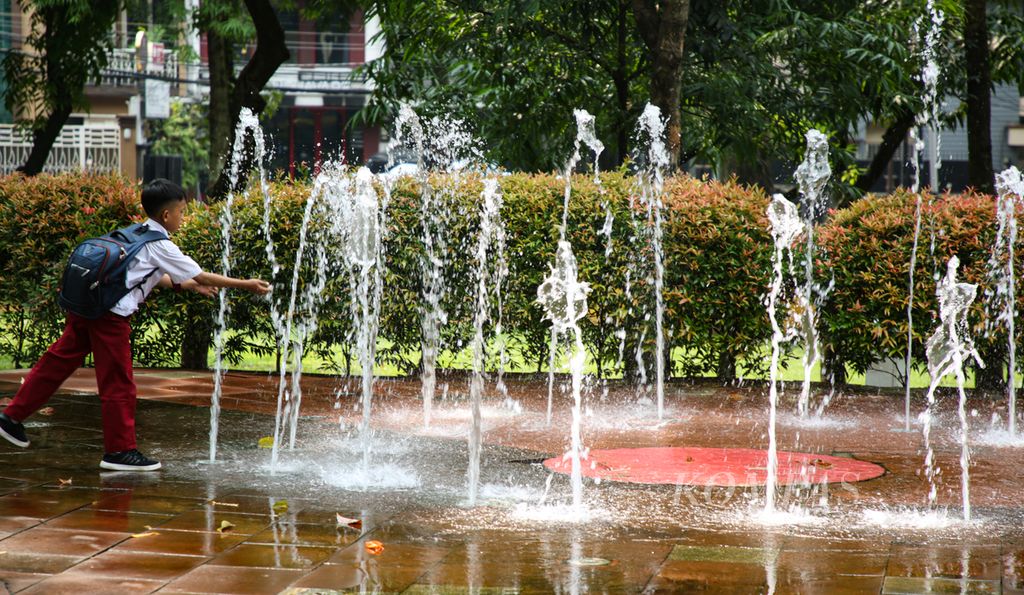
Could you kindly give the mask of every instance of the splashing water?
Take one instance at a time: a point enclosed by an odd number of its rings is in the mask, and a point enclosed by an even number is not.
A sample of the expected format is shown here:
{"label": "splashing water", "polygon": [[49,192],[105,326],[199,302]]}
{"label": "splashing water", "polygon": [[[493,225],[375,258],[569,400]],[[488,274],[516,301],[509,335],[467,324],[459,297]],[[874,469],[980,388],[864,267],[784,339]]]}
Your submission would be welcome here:
{"label": "splashing water", "polygon": [[980,366],[984,366],[968,332],[967,312],[976,295],[978,285],[956,282],[956,276],[960,260],[954,255],[948,262],[946,275],[937,286],[936,293],[939,305],[939,325],[927,342],[928,367],[931,380],[927,395],[928,406],[923,415],[923,430],[926,452],[925,467],[930,487],[928,502],[930,506],[934,505],[937,491],[936,481],[937,471],[930,439],[932,412],[935,402],[935,392],[942,378],[948,374],[955,376],[959,393],[959,406],[958,411],[961,427],[961,457],[963,514],[964,520],[970,520],[971,515],[969,491],[969,468],[970,458],[966,406],[964,363],[967,358],[973,359]]}
{"label": "splashing water", "polygon": [[[585,143],[594,153],[593,165],[594,169],[595,183],[600,184],[598,161],[604,146],[597,138],[595,127],[595,117],[583,109],[575,109],[573,113],[577,124],[577,133],[574,143],[574,151],[567,163],[564,172],[565,182],[563,212],[561,224],[559,230],[559,243],[564,242],[566,238],[571,193],[572,175],[582,156],[580,150]],[[552,416],[553,404],[555,363],[559,340],[558,325],[553,325],[550,337],[548,381],[548,396],[546,422],[550,426]]]}
{"label": "splashing water", "polygon": [[772,327],[772,350],[770,366],[769,399],[769,444],[767,462],[765,513],[769,515],[775,513],[775,490],[777,479],[778,459],[776,439],[776,419],[779,388],[779,365],[782,343],[787,337],[778,319],[777,306],[781,293],[785,273],[783,255],[788,254],[789,268],[793,266],[792,244],[804,228],[796,206],[777,193],[773,198],[767,210],[774,244],[773,261],[773,279],[766,301],[767,311]]}
{"label": "splashing water", "polygon": [[[259,130],[258,117],[248,108],[242,108],[239,115],[232,152],[237,158],[232,159],[229,171],[229,191],[223,208],[219,216],[221,227],[221,265],[222,275],[230,276],[232,259],[231,250],[231,235],[233,224],[233,216],[232,212],[242,157],[245,150],[246,130]],[[220,399],[222,394],[225,369],[223,359],[224,344],[230,307],[227,290],[222,287],[218,292],[218,310],[213,338],[214,358],[214,384],[211,399],[210,450],[209,461],[214,462],[216,457],[219,427]]]}
{"label": "splashing water", "polygon": [[582,398],[582,383],[586,353],[578,320],[587,314],[587,295],[590,289],[587,283],[579,280],[576,260],[569,242],[559,241],[555,261],[550,274],[538,288],[538,302],[544,309],[547,319],[551,320],[554,331],[560,334],[571,334],[570,368],[571,372],[573,401],[570,450],[562,457],[571,459],[572,504],[575,511],[582,509],[582,466],[581,459],[584,455],[581,436]]}
{"label": "splashing water", "polygon": [[[484,184],[480,214],[480,225],[477,244],[474,256],[477,282],[476,291],[476,309],[474,317],[474,334],[471,347],[473,359],[473,368],[470,386],[470,398],[472,410],[472,424],[469,439],[469,464],[468,471],[469,505],[475,506],[478,494],[480,470],[481,435],[482,431],[481,408],[484,379],[484,327],[489,317],[488,308],[489,295],[488,282],[491,278],[488,265],[488,256],[499,242],[498,231],[501,227],[500,213],[502,206],[502,198],[497,180],[487,179]],[[501,267],[499,263],[496,275],[500,284]]]}
{"label": "splashing water", "polygon": [[824,212],[825,200],[824,188],[831,174],[831,169],[828,160],[828,138],[818,130],[812,129],[806,133],[806,152],[804,160],[797,169],[795,174],[802,198],[801,202],[805,216],[806,248],[804,266],[805,280],[800,296],[800,305],[802,309],[800,332],[805,347],[803,359],[804,375],[801,392],[798,403],[798,412],[801,417],[807,417],[809,410],[810,392],[812,367],[820,361],[820,353],[816,323],[816,311],[827,291],[815,285],[813,270],[815,252],[814,233],[816,219]]}
{"label": "splashing water", "polygon": [[[917,250],[920,235],[922,198],[919,193],[920,189],[921,152],[926,148],[921,134],[925,126],[931,124],[932,145],[935,149],[932,158],[931,185],[933,189],[938,187],[938,150],[939,136],[938,129],[939,109],[937,88],[938,84],[939,69],[936,57],[936,50],[944,17],[943,11],[935,9],[933,0],[927,0],[926,12],[929,16],[929,27],[924,37],[922,56],[924,65],[919,76],[924,89],[922,99],[928,110],[916,116],[917,129],[911,131],[914,159],[914,179],[912,190],[916,196],[914,234],[913,244],[908,275],[908,299],[907,310],[908,326],[907,347],[905,359],[905,431],[910,431],[910,402],[911,390],[910,383],[912,364],[913,338],[913,309]],[[932,230],[931,253],[934,254],[934,225]],[[915,32],[920,30],[920,20],[914,24]]]}
{"label": "splashing water", "polygon": [[655,325],[656,341],[655,363],[656,379],[657,411],[658,419],[662,420],[664,416],[665,351],[664,314],[664,280],[663,219],[664,173],[670,163],[664,140],[666,123],[658,107],[648,103],[638,123],[637,138],[639,147],[646,141],[647,151],[636,160],[643,164],[638,176],[641,205],[646,206],[650,237],[654,259]]}
{"label": "splashing water", "polygon": [[996,175],[997,201],[997,231],[988,265],[989,289],[985,291],[986,314],[986,336],[991,336],[998,326],[1006,327],[1007,334],[1007,373],[1008,431],[1011,439],[1016,435],[1016,350],[1015,311],[1016,299],[1014,262],[1016,241],[1018,232],[1016,215],[1018,206],[1024,199],[1024,182],[1020,171],[1015,167],[1011,167]]}
{"label": "splashing water", "polygon": [[387,230],[387,209],[390,198],[390,186],[386,178],[381,178],[384,192],[379,196],[374,184],[374,177],[368,169],[364,167],[358,169],[354,177],[339,181],[334,190],[323,195],[329,206],[333,230],[342,245],[342,263],[349,281],[353,341],[361,371],[361,392],[362,418],[360,426],[360,437],[363,453],[363,476],[369,477],[371,450],[370,419],[373,391],[376,347],[385,264],[384,247]]}
{"label": "splashing water", "polygon": [[275,436],[273,461],[276,461],[276,450],[279,443],[283,444],[283,437],[287,429],[289,436],[288,444],[290,449],[294,449],[302,397],[301,381],[306,340],[315,332],[318,325],[318,313],[324,299],[324,290],[327,282],[329,229],[314,230],[313,245],[313,280],[304,284],[300,292],[299,282],[304,257],[310,238],[310,226],[315,214],[322,220],[330,220],[330,213],[326,211],[324,196],[346,187],[344,183],[345,172],[341,163],[326,163],[314,179],[312,189],[305,205],[294,265],[290,296],[285,318],[286,323],[285,336],[291,347],[291,380],[289,389],[284,389],[285,377],[283,365],[280,380],[279,391],[291,396],[291,414],[279,423],[280,435]]}
{"label": "splashing water", "polygon": [[444,225],[438,214],[438,205],[428,180],[428,174],[424,160],[424,143],[425,131],[419,117],[410,105],[402,104],[396,119],[394,134],[388,148],[390,160],[394,160],[397,151],[404,148],[413,151],[417,159],[416,177],[421,189],[420,215],[422,231],[421,238],[424,250],[420,265],[422,295],[421,318],[421,395],[423,403],[424,427],[429,427],[432,414],[433,400],[436,387],[436,365],[439,348],[441,327],[445,321],[445,314],[440,303],[444,294],[444,271],[443,247],[438,245],[444,241]]}

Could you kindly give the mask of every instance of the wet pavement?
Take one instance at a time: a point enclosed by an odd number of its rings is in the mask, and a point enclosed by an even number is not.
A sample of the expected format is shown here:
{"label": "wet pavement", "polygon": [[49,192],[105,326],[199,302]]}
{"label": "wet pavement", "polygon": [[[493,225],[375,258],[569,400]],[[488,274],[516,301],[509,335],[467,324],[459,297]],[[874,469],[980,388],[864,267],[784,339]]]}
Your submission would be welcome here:
{"label": "wet pavement", "polygon": [[[1024,441],[1001,436],[1006,404],[980,396],[971,401],[970,522],[962,521],[959,432],[953,394],[943,395],[932,437],[940,470],[936,509],[928,509],[922,431],[901,432],[902,394],[861,391],[838,395],[821,421],[797,421],[791,401],[784,402],[778,432],[780,449],[875,462],[887,473],[863,482],[779,486],[778,514],[763,515],[764,488],[726,481],[715,486],[655,485],[585,479],[583,510],[571,509],[569,478],[545,469],[542,460],[561,454],[568,441],[568,397],[559,394],[551,426],[545,421],[545,379],[522,378],[509,383],[509,396],[494,396],[484,409],[485,438],[479,502],[468,505],[466,484],[468,413],[465,376],[443,377],[433,422],[424,428],[416,381],[379,381],[375,398],[369,469],[362,467],[365,444],[358,434],[358,399],[337,379],[306,376],[296,447],[283,449],[275,466],[259,440],[273,434],[277,376],[234,374],[227,376],[217,462],[208,463],[210,375],[162,370],[136,372],[141,396],[137,418],[140,450],[164,462],[162,471],[146,473],[107,472],[97,468],[103,450],[92,370],[82,370],[51,402],[52,412],[27,420],[28,450],[0,443],[0,591],[27,593],[409,593],[1024,593],[1024,491],[1021,487]],[[767,443],[767,397],[763,386],[719,387],[709,384],[674,384],[669,387],[666,420],[655,420],[652,405],[629,388],[590,386],[583,442],[594,449],[657,447],[763,448]],[[22,372],[0,372],[0,397],[13,393]]]}

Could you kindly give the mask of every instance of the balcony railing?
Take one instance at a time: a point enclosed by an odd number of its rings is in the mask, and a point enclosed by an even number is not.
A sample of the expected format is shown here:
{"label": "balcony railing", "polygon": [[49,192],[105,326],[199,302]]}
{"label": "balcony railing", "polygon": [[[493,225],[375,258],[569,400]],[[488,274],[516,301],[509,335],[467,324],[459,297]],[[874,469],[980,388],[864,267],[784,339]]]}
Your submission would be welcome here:
{"label": "balcony railing", "polygon": [[139,74],[148,74],[175,79],[179,76],[177,56],[173,52],[165,51],[154,52],[144,64],[138,57],[136,50],[132,48],[115,48],[108,56],[108,63],[101,76],[100,86],[129,87],[139,85]]}
{"label": "balcony railing", "polygon": [[[65,125],[56,141],[44,166],[44,171],[48,173],[58,173],[70,171],[86,171],[96,173],[112,173],[120,171],[121,163],[120,140],[120,129],[116,126]],[[32,137],[12,125],[0,125],[0,176],[12,173],[16,168],[24,164],[31,150],[32,144]]]}

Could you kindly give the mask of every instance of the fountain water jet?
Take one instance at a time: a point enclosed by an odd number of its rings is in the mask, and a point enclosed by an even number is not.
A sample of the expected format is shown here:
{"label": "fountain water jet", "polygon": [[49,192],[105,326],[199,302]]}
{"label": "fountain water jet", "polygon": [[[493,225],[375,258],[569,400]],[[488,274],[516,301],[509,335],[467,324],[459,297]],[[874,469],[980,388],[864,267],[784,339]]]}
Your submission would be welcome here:
{"label": "fountain water jet", "polygon": [[[920,79],[924,87],[923,101],[928,108],[926,112],[917,115],[918,131],[912,131],[915,176],[912,191],[916,195],[914,237],[908,275],[908,299],[907,310],[908,326],[907,349],[905,360],[905,394],[904,431],[910,431],[910,381],[912,368],[914,280],[921,223],[920,168],[920,159],[924,144],[920,134],[926,124],[931,123],[932,145],[936,150],[931,161],[932,169],[930,180],[933,189],[938,187],[937,179],[938,107],[937,89],[939,69],[936,57],[936,50],[944,17],[943,13],[935,8],[933,0],[927,0],[927,10],[930,25],[924,37],[923,56],[925,64],[920,74]],[[932,253],[934,253],[934,234],[932,240]],[[916,31],[920,26],[919,21],[915,26]]]}
{"label": "fountain water jet", "polygon": [[[497,180],[487,179],[484,183],[480,213],[480,224],[476,249],[474,254],[476,274],[476,308],[474,316],[474,334],[471,347],[473,362],[473,366],[470,389],[472,424],[469,440],[469,465],[467,474],[469,494],[468,500],[470,507],[476,504],[479,485],[480,456],[482,443],[482,429],[481,408],[484,380],[484,351],[485,347],[484,326],[489,318],[488,309],[489,294],[488,281],[490,277],[488,263],[488,256],[494,248],[501,248],[498,230],[502,228],[500,213],[502,206],[502,198]],[[497,264],[496,285],[500,285],[502,274],[501,263]]]}
{"label": "fountain water jet", "polygon": [[828,160],[828,138],[818,130],[812,129],[806,133],[806,152],[804,160],[797,169],[795,174],[801,194],[805,221],[806,242],[804,266],[804,284],[800,293],[800,305],[803,311],[801,316],[800,333],[805,347],[803,361],[804,375],[801,392],[798,403],[798,412],[801,417],[807,417],[809,410],[811,376],[812,368],[820,361],[820,353],[816,323],[816,309],[827,293],[827,289],[818,288],[814,281],[813,263],[815,254],[814,231],[816,220],[824,211],[824,188],[831,174],[831,170]]}
{"label": "fountain water jet", "polygon": [[[225,370],[223,363],[224,342],[230,308],[227,290],[222,288],[218,292],[218,310],[213,338],[214,358],[214,385],[211,397],[210,451],[209,461],[214,462],[216,457],[219,427],[220,399],[222,393]],[[229,172],[229,191],[223,208],[219,216],[222,248],[221,257],[221,273],[226,276],[230,276],[232,259],[231,252],[231,235],[233,224],[233,216],[232,212],[241,161],[237,158],[232,160]],[[258,117],[248,108],[241,108],[232,151],[234,155],[241,156],[245,150],[246,130],[259,130]]]}
{"label": "fountain water jet", "polygon": [[563,456],[571,459],[572,507],[578,514],[582,508],[582,465],[581,460],[584,456],[581,437],[582,401],[582,383],[586,354],[578,321],[587,314],[587,295],[590,290],[589,284],[578,279],[578,268],[571,244],[560,240],[551,273],[538,288],[538,301],[544,309],[546,316],[553,323],[553,331],[560,335],[570,333],[572,341],[569,362],[572,380],[572,390],[573,400],[570,450]]}
{"label": "fountain water jet", "polygon": [[773,257],[773,279],[766,301],[767,311],[772,327],[772,346],[769,385],[769,444],[767,458],[765,514],[769,515],[775,513],[775,488],[777,481],[778,458],[776,439],[776,420],[779,389],[779,368],[782,344],[787,337],[778,319],[777,308],[785,275],[784,264],[784,254],[788,254],[789,269],[793,267],[792,244],[804,228],[796,206],[777,193],[769,205],[767,212],[770,223],[774,246]]}
{"label": "fountain water jet", "polygon": [[967,312],[976,295],[977,285],[957,282],[956,275],[960,260],[954,255],[948,262],[946,275],[937,286],[936,293],[939,305],[939,325],[927,342],[928,367],[931,380],[927,395],[928,405],[923,415],[923,431],[926,453],[926,475],[931,486],[928,498],[929,505],[934,505],[937,494],[936,478],[937,474],[930,437],[932,412],[935,402],[935,393],[942,378],[948,374],[954,374],[958,386],[959,398],[958,412],[961,425],[961,456],[963,517],[966,522],[971,518],[969,487],[969,471],[970,455],[968,437],[964,367],[965,359],[972,358],[980,367],[984,365],[973,344],[968,331]]}
{"label": "fountain water jet", "polygon": [[[563,212],[559,233],[559,243],[565,242],[568,220],[570,199],[571,195],[572,175],[581,157],[580,149],[584,143],[594,152],[594,167],[595,183],[600,183],[599,174],[599,157],[605,146],[597,139],[595,127],[595,117],[583,109],[575,109],[574,114],[577,126],[577,134],[574,141],[574,151],[567,163],[564,172],[565,182]],[[554,385],[554,373],[559,337],[558,325],[553,325],[550,337],[548,381],[548,397],[546,423],[550,425],[552,416]]]}
{"label": "fountain water jet", "polygon": [[[1000,324],[1005,326],[1007,331],[1007,367],[1008,431],[1011,441],[1016,435],[1016,340],[1015,325],[1016,303],[1015,272],[1015,245],[1017,238],[1017,207],[1024,199],[1024,182],[1020,171],[1014,166],[996,175],[997,199],[997,231],[988,265],[988,275],[992,288],[985,291],[986,313],[986,336],[991,335]],[[991,309],[998,312],[994,315],[990,314]]]}
{"label": "fountain water jet", "polygon": [[660,108],[648,103],[638,123],[637,138],[639,147],[646,141],[647,151],[638,160],[643,166],[638,176],[641,203],[646,207],[654,262],[655,323],[656,342],[655,361],[657,408],[658,419],[662,420],[664,415],[665,352],[664,313],[664,263],[662,214],[664,189],[664,173],[669,163],[668,153],[664,143],[666,121],[661,117]]}

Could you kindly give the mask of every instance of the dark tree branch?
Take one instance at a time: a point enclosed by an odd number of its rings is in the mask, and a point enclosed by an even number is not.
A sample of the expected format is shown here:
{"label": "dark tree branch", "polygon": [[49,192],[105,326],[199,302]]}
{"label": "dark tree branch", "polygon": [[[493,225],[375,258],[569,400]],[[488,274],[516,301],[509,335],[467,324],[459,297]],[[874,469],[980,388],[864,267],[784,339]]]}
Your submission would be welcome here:
{"label": "dark tree branch", "polygon": [[[878,151],[870,163],[866,171],[859,175],[855,183],[855,187],[862,192],[867,193],[882,174],[900,145],[905,141],[907,134],[915,122],[915,114],[908,108],[904,108],[896,121],[889,126],[883,135],[882,142]],[[932,186],[937,187],[936,181],[932,181]],[[848,204],[839,204],[840,209]]]}
{"label": "dark tree branch", "polygon": [[989,49],[989,38],[987,26],[987,0],[967,0],[965,8],[964,39],[965,60],[967,67],[967,98],[966,102],[968,143],[968,183],[981,193],[995,194],[994,173],[992,161],[991,122],[991,77]]}
{"label": "dark tree branch", "polygon": [[[257,47],[252,57],[242,70],[234,84],[230,99],[229,112],[231,123],[236,122],[242,108],[248,108],[256,114],[260,114],[266,105],[260,93],[281,64],[288,60],[290,54],[285,44],[284,32],[278,20],[276,13],[268,0],[244,0],[255,26]],[[231,191],[237,191],[245,187],[248,177],[257,157],[247,150],[244,155],[236,156],[229,150],[225,155],[224,163],[216,180],[207,191],[210,200],[218,200],[226,196]],[[243,158],[238,168],[239,175],[236,184],[232,188],[229,175],[235,158]],[[235,130],[233,125],[229,130],[227,146],[230,150],[234,143]]]}

